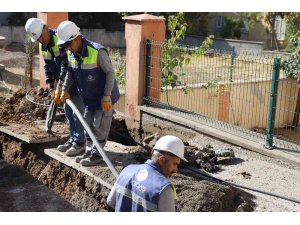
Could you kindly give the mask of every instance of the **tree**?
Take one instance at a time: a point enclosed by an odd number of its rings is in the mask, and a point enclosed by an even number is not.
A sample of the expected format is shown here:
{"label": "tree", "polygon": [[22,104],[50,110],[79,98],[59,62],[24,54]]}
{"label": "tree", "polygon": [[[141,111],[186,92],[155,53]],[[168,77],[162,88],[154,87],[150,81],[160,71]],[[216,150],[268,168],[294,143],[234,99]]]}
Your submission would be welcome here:
{"label": "tree", "polygon": [[279,51],[278,43],[275,31],[275,26],[276,16],[281,16],[281,18],[285,20],[288,26],[288,38],[291,43],[295,41],[295,34],[296,36],[298,31],[299,33],[300,23],[300,13],[294,12],[268,12],[266,13],[259,13],[258,15],[258,19],[259,19],[264,23],[262,23],[267,29],[271,34],[272,41],[273,40],[274,40],[276,47],[277,50]]}
{"label": "tree", "polygon": [[283,19],[283,14],[285,13],[275,12],[267,12],[265,13],[261,13],[258,15],[258,19],[262,21],[263,26],[270,32],[271,36],[271,40],[275,40],[274,41],[277,51],[279,51],[278,41],[276,35],[275,30],[275,26],[276,16],[280,15]]}
{"label": "tree", "polygon": [[36,17],[37,16],[36,13],[28,12],[14,12],[10,14],[7,19],[8,23],[8,25],[13,26],[25,26],[26,21],[30,18],[32,17]]}
{"label": "tree", "polygon": [[222,28],[221,34],[222,38],[238,39],[240,38],[242,33],[241,30],[244,26],[244,24],[242,20],[233,18],[226,18],[225,16],[224,21],[224,25]]}
{"label": "tree", "polygon": [[33,68],[32,70],[33,62],[33,54],[34,54],[37,43],[32,42],[30,37],[27,33],[25,36],[24,42],[26,53],[26,61],[24,81],[24,87],[27,88],[27,81],[29,81],[29,84],[31,88],[33,85]]}
{"label": "tree", "polygon": [[[294,51],[287,60],[284,60],[281,66],[284,71],[285,75],[289,78],[293,78],[297,79],[297,82],[300,83],[300,46],[297,46]],[[295,109],[295,111],[293,120],[292,124],[292,128],[294,128],[298,126],[300,111],[300,87],[298,87],[297,102]]]}
{"label": "tree", "polygon": [[[184,38],[188,26],[184,19],[184,13],[180,12],[172,16],[168,16],[168,29],[170,33],[170,37],[163,45],[162,73],[162,87],[168,87],[168,86],[173,88],[180,85],[182,86],[182,90],[186,95],[190,89],[186,84],[182,84],[179,80],[179,76],[184,76],[187,74],[179,72],[176,72],[176,68],[181,68],[182,66],[190,63],[190,56],[196,56],[203,55],[205,51],[211,47],[213,43],[212,39],[215,37],[209,36],[199,47],[195,47],[192,51],[187,48],[181,46],[177,43]],[[166,88],[167,94],[167,101],[169,105],[168,94],[168,88]]]}
{"label": "tree", "polygon": [[188,25],[186,32],[187,34],[194,35],[207,36],[208,32],[208,27],[209,13],[207,12],[186,12],[184,16],[185,16],[185,20]]}
{"label": "tree", "polygon": [[288,40],[288,45],[286,50],[291,51],[291,52],[295,51],[300,42],[300,13],[296,12],[285,13],[284,19],[286,22],[288,26],[287,27],[287,32],[286,32]]}

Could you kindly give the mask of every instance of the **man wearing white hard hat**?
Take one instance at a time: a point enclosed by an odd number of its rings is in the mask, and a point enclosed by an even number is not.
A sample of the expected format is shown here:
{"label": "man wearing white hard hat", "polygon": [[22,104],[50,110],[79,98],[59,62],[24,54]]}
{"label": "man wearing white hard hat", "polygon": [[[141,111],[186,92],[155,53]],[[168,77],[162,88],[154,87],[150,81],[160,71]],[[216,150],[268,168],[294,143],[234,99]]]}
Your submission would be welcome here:
{"label": "man wearing white hard hat", "polygon": [[[79,27],[72,21],[63,21],[58,27],[57,32],[59,39],[58,44],[62,46],[68,50],[68,57],[69,69],[62,89],[62,93],[60,98],[62,102],[65,102],[68,97],[69,99],[69,87],[75,82],[79,92],[83,98],[85,107],[84,112],[84,118],[98,140],[99,144],[104,147],[106,143],[111,125],[112,118],[114,111],[113,106],[118,100],[120,95],[112,65],[107,51],[102,45],[87,39],[81,35]],[[94,144],[86,132],[86,151],[84,155],[76,157],[75,161],[83,166],[92,166],[100,163],[102,159]]]}
{"label": "man wearing white hard hat", "polygon": [[[68,66],[67,54],[65,49],[58,46],[58,39],[57,35],[56,30],[50,28],[44,24],[43,20],[36,18],[31,18],[26,21],[25,29],[28,34],[33,42],[37,41],[40,43],[39,48],[40,54],[44,57],[45,67],[44,65],[46,83],[48,86],[50,92],[52,92],[52,97],[57,105],[62,104],[59,100],[59,93],[67,72]],[[67,156],[72,156],[77,155],[83,152],[85,148],[85,141],[84,130],[80,122],[69,106],[65,103],[65,110],[66,116],[69,122],[70,130],[70,136],[69,140],[65,143],[57,147],[58,151],[65,152]],[[72,100],[79,110],[79,111],[83,112],[83,101],[81,97],[78,93],[76,86],[75,85],[70,89],[70,93],[72,97]],[[55,81],[58,82],[56,87],[57,91],[53,92]]]}
{"label": "man wearing white hard hat", "polygon": [[169,179],[173,173],[177,173],[180,160],[187,161],[184,157],[184,145],[181,139],[175,136],[167,135],[160,138],[156,143],[153,149],[151,160],[147,160],[144,164],[136,165],[129,165],[123,169],[113,187],[107,199],[107,204],[116,210],[116,212],[176,212],[176,207],[177,197],[175,188]]}

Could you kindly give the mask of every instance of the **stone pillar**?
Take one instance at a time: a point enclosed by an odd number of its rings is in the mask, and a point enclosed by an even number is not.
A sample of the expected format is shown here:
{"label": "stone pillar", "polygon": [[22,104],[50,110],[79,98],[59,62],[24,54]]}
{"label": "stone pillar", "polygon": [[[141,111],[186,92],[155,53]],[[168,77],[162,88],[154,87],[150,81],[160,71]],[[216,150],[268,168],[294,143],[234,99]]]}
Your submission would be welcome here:
{"label": "stone pillar", "polygon": [[[38,12],[37,15],[37,17],[43,20],[45,24],[46,24],[51,28],[56,29],[59,24],[63,21],[68,20],[68,13],[66,12]],[[40,86],[45,88],[46,86],[45,80],[44,63],[42,56],[40,56]]]}
{"label": "stone pillar", "polygon": [[[126,51],[126,83],[125,116],[132,121],[139,121],[140,114],[138,106],[143,104],[143,96],[145,95],[146,73],[146,57],[145,44],[147,39],[163,42],[165,39],[166,28],[165,27],[165,17],[159,17],[147,14],[138,15],[123,17],[126,22],[125,27]],[[159,91],[150,91],[150,96],[157,98],[159,98],[160,88],[157,87],[157,79],[155,80],[150,80],[150,90],[155,89]],[[155,51],[151,50],[151,58],[161,58],[161,51]],[[158,76],[161,80],[161,72],[155,76]],[[152,68],[154,62],[151,62]],[[127,126],[129,125],[127,121]]]}

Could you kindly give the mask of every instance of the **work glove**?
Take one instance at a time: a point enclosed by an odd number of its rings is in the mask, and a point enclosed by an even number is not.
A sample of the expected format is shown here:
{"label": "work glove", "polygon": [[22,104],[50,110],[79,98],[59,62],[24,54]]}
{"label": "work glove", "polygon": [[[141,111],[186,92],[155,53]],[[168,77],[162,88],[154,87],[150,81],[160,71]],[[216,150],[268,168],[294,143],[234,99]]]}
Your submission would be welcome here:
{"label": "work glove", "polygon": [[101,107],[104,112],[108,112],[108,111],[112,110],[112,106],[111,97],[109,96],[103,96],[102,100],[101,101]]}
{"label": "work glove", "polygon": [[52,98],[56,105],[60,105],[62,103],[60,99],[61,92],[57,90],[52,94]]}
{"label": "work glove", "polygon": [[60,100],[63,104],[64,103],[66,102],[66,99],[70,99],[70,96],[68,92],[63,91],[61,95],[60,96]]}

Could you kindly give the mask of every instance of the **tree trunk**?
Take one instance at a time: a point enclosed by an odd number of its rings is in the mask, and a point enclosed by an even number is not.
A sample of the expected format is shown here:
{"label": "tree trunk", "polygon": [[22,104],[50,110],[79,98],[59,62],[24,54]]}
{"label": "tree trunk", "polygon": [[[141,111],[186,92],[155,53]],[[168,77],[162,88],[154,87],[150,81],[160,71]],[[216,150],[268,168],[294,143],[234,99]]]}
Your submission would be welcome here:
{"label": "tree trunk", "polygon": [[298,127],[299,120],[300,110],[300,89],[298,86],[298,92],[297,101],[295,109],[294,116],[292,124],[292,127],[291,128],[293,129],[297,127]]}
{"label": "tree trunk", "polygon": [[277,51],[279,51],[278,43],[276,35],[274,25],[275,27],[275,22],[272,22],[270,19],[269,22],[271,30],[271,39],[273,39],[274,40]]}

